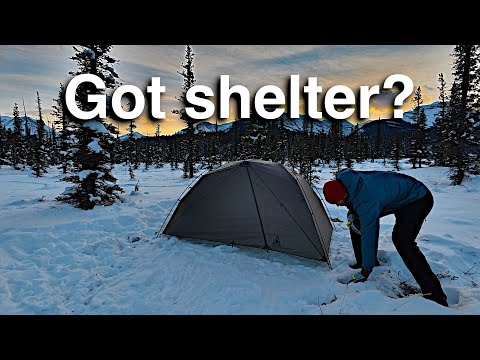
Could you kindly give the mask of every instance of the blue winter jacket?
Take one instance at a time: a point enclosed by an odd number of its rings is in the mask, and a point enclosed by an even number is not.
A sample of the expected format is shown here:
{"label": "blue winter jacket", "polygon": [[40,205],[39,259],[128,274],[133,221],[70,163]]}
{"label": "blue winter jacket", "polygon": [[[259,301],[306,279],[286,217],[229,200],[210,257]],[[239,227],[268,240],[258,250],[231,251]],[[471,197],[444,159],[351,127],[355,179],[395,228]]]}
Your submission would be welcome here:
{"label": "blue winter jacket", "polygon": [[428,190],[426,186],[421,182],[410,176],[388,171],[357,171],[350,169],[345,169],[340,171],[336,175],[336,179],[342,182],[347,189],[348,193],[346,204],[348,208],[359,216],[362,236],[361,235],[362,266],[366,271],[371,271],[375,263],[376,246],[379,228],[379,218],[392,213],[409,203],[419,199],[426,195]]}

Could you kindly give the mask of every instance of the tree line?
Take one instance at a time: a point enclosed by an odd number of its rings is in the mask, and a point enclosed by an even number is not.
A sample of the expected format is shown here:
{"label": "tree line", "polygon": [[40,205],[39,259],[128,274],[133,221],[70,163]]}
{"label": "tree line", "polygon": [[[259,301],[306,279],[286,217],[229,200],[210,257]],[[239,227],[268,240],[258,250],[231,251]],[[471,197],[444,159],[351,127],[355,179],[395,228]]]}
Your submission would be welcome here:
{"label": "tree line", "polygon": [[[303,127],[297,131],[288,130],[286,124],[289,120],[285,114],[275,120],[266,120],[253,114],[249,119],[233,121],[229,131],[222,131],[198,132],[185,110],[187,105],[186,93],[195,83],[194,58],[193,48],[187,46],[179,74],[183,79],[182,93],[178,99],[180,106],[172,111],[187,125],[185,130],[170,136],[162,136],[159,124],[154,136],[135,138],[135,121],[131,122],[122,130],[100,118],[84,121],[76,118],[69,113],[64,100],[64,88],[61,83],[51,114],[55,117],[54,127],[46,129],[40,96],[37,91],[36,105],[38,114],[35,134],[31,133],[30,124],[26,115],[22,119],[17,103],[13,107],[13,129],[0,125],[0,166],[7,165],[19,170],[29,168],[40,178],[53,166],[59,167],[64,175],[63,180],[71,185],[56,199],[83,209],[91,209],[96,205],[110,205],[120,198],[123,191],[112,174],[112,169],[119,164],[127,165],[131,179],[140,168],[147,170],[151,167],[160,168],[167,164],[173,169],[183,168],[183,177],[192,178],[200,168],[212,169],[224,162],[253,158],[282,163],[304,176],[310,184],[316,180],[316,167],[326,164],[338,168],[352,166],[354,162],[379,159],[391,162],[398,171],[400,159],[408,158],[413,168],[425,166],[447,166],[452,185],[460,185],[469,174],[480,174],[478,150],[480,145],[479,96],[479,47],[475,45],[456,45],[453,55],[452,84],[449,90],[443,74],[439,74],[438,83],[440,109],[431,130],[427,128],[427,119],[423,107],[423,96],[421,87],[416,88],[411,101],[413,125],[410,132],[383,133],[381,121],[375,122],[376,132],[365,135],[358,124],[346,133],[340,121],[332,121],[328,131],[320,132],[314,129],[315,121],[306,115],[303,119]],[[74,45],[75,54],[71,58],[78,68],[68,74],[74,76],[87,73],[99,76],[109,90],[121,85],[114,67],[118,61],[109,55],[113,45]],[[76,103],[82,111],[91,111],[93,105],[87,101],[89,94],[106,94],[89,83],[82,83],[77,90]],[[107,115],[114,119],[114,115],[107,102]],[[120,137],[120,130],[128,131],[126,136]]]}

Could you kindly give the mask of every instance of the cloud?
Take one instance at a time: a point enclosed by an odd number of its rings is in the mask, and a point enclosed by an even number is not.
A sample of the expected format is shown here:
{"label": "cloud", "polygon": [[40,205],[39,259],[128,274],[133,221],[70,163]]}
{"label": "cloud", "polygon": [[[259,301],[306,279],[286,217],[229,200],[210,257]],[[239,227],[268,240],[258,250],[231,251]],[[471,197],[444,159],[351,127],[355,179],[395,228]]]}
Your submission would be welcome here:
{"label": "cloud", "polygon": [[[230,85],[241,84],[248,88],[252,97],[262,85],[277,85],[286,93],[288,80],[291,74],[300,74],[302,86],[309,76],[317,77],[325,92],[329,87],[339,84],[346,85],[356,91],[360,85],[381,85],[387,76],[397,73],[405,74],[413,80],[415,86],[423,86],[425,103],[437,100],[438,96],[436,88],[438,73],[444,72],[448,85],[450,80],[450,55],[454,46],[398,45],[394,46],[366,45],[193,45],[194,61],[197,84],[208,85],[215,91],[220,75],[230,75]],[[58,93],[58,84],[68,79],[68,72],[76,68],[76,64],[68,58],[75,53],[70,45],[45,45],[35,46],[24,45],[20,46],[0,46],[0,110],[1,114],[10,113],[14,102],[24,97],[29,114],[34,114],[35,91],[40,91],[46,109],[50,108]],[[182,77],[178,74],[185,55],[185,45],[118,45],[113,48],[112,55],[120,61],[115,67],[123,83],[139,86],[144,92],[152,76],[159,76],[168,90],[162,97],[162,110],[166,112],[165,131],[171,131],[184,126],[171,111],[179,105],[175,97],[181,95]],[[372,99],[371,109],[372,115],[387,114],[393,102],[393,94],[384,93]],[[138,121],[145,129],[154,127],[153,121],[149,126],[148,108]]]}

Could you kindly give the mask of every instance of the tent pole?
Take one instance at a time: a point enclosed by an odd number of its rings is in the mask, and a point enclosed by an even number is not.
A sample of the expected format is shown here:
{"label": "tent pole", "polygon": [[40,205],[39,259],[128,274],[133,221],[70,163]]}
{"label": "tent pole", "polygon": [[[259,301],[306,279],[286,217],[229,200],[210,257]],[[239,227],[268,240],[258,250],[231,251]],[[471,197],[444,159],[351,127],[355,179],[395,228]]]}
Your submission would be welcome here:
{"label": "tent pole", "polygon": [[261,228],[265,246],[265,249],[269,250],[265,234],[263,224],[260,213],[257,201],[256,196],[251,178],[251,176],[249,170],[249,165],[246,166],[246,167],[253,195],[255,203],[258,216]]}

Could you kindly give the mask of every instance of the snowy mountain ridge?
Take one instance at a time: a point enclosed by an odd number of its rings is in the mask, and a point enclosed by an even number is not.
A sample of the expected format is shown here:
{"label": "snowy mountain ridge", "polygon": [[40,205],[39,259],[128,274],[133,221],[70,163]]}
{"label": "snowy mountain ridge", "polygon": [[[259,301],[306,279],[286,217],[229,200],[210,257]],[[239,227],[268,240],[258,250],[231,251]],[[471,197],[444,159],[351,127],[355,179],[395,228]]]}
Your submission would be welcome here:
{"label": "snowy mountain ridge", "polygon": [[[430,104],[422,105],[419,107],[424,110],[427,120],[427,128],[428,128],[432,127],[435,123],[435,119],[441,109],[441,103],[437,101]],[[408,122],[413,123],[413,116],[414,112],[415,111],[411,110],[407,112],[404,112],[403,120]]]}
{"label": "snowy mountain ridge", "polygon": [[[5,130],[11,129],[13,132],[14,128],[14,121],[13,117],[9,116],[4,116],[2,115],[0,119],[1,124],[7,129]],[[37,133],[37,119],[29,117],[27,117],[27,121],[31,136],[32,135],[36,135]],[[21,116],[22,122],[22,132],[25,133],[25,116]],[[52,129],[51,128],[47,126],[46,122],[44,120],[45,126],[45,131],[49,133],[51,133]]]}
{"label": "snowy mountain ridge", "polygon": [[[429,104],[421,105],[421,107],[425,112],[427,119],[427,127],[429,128],[433,126],[435,122],[435,118],[442,107],[439,101]],[[300,115],[299,119],[293,119],[284,114],[283,116],[285,129],[294,132],[299,132],[303,131],[303,127],[304,115]],[[317,120],[319,119],[313,119],[313,132],[317,134],[322,132],[327,134],[331,125],[331,121],[327,119]],[[207,133],[215,131],[215,124],[208,122],[202,122],[195,125],[195,133],[197,134],[202,132]],[[345,136],[351,133],[355,125],[346,120],[341,120],[344,133]],[[226,132],[231,130],[233,124],[236,120],[231,122],[218,125],[218,131]],[[404,112],[403,120],[413,125],[413,110]],[[376,120],[372,119],[359,123],[359,128]],[[182,129],[176,133],[179,134],[184,134],[186,129]],[[280,126],[280,118],[276,122],[276,126]]]}
{"label": "snowy mountain ridge", "polygon": [[[435,119],[439,112],[441,108],[441,103],[437,101],[430,104],[421,105],[420,108],[424,110],[427,118],[427,128],[432,127],[435,123]],[[409,123],[413,124],[414,122],[413,118],[414,114],[414,109],[404,112],[403,116],[403,120]],[[377,120],[375,119],[372,120],[366,120],[359,124],[360,128],[365,125],[372,122]]]}
{"label": "snowy mountain ridge", "polygon": [[[145,137],[144,135],[138,132],[134,131],[133,133],[133,137],[136,139],[139,139]],[[119,140],[122,141],[128,140],[129,134],[125,134],[120,136],[119,135]]]}
{"label": "snowy mountain ridge", "polygon": [[[284,127],[288,130],[294,132],[299,132],[303,131],[303,127],[304,115],[300,115],[299,119],[294,119],[288,118],[285,114],[283,115]],[[331,121],[326,119],[319,120],[317,119],[312,119],[313,123],[313,132],[317,134],[320,133],[327,133],[331,126]],[[215,132],[215,124],[208,122],[201,122],[194,125],[195,130],[195,134]],[[218,131],[223,132],[227,132],[231,130],[235,121],[241,121],[248,122],[248,120],[234,120],[234,121],[218,125]],[[341,120],[344,135],[349,135],[353,128],[355,126],[346,120]],[[185,128],[175,134],[186,134],[186,128]],[[277,119],[275,125],[280,128],[280,119]]]}

